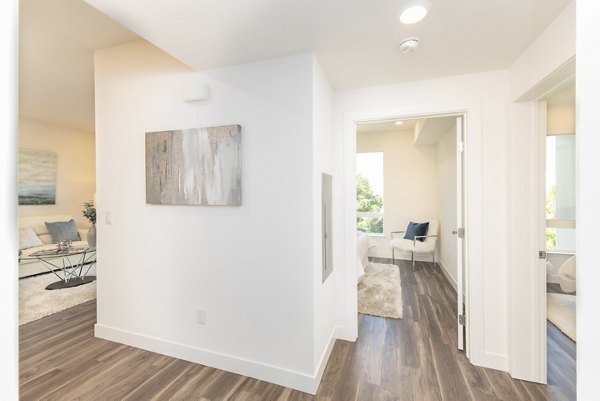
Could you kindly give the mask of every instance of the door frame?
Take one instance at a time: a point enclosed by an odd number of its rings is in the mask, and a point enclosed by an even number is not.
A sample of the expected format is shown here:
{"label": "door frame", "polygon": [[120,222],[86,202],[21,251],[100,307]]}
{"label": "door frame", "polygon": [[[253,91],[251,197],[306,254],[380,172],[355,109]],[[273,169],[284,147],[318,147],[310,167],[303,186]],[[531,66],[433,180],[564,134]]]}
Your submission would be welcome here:
{"label": "door frame", "polygon": [[464,286],[466,276],[465,271],[465,258],[466,242],[464,236],[461,232],[465,230],[464,194],[463,185],[465,171],[464,166],[465,139],[467,133],[464,113],[455,117],[455,127],[456,133],[454,153],[456,158],[455,164],[456,184],[455,188],[456,212],[456,226],[454,231],[456,242],[456,264],[457,274],[456,281],[457,303],[457,346],[459,350],[465,351],[468,356],[469,350],[467,346],[467,324],[462,325],[460,322],[460,316],[464,313],[464,317],[468,316],[466,312],[466,304]]}
{"label": "door frame", "polygon": [[345,330],[340,337],[354,342],[358,336],[357,295],[357,276],[354,264],[356,257],[356,207],[355,203],[356,139],[356,123],[390,119],[407,119],[463,115],[465,128],[464,143],[464,211],[463,220],[465,231],[465,246],[464,260],[466,319],[466,336],[465,343],[467,355],[472,362],[479,365],[487,364],[484,350],[483,281],[483,273],[482,178],[481,170],[482,160],[481,100],[477,99],[470,101],[450,101],[438,103],[405,105],[392,109],[358,111],[343,114],[343,189],[344,253],[345,264],[344,275]]}
{"label": "door frame", "polygon": [[547,384],[547,342],[546,279],[545,262],[539,259],[538,252],[546,249],[542,234],[545,230],[545,215],[543,206],[545,199],[545,147],[546,125],[546,104],[545,99],[547,95],[573,82],[575,78],[575,57],[517,98],[512,104],[512,129],[509,138],[512,149],[510,163],[511,196],[509,217],[511,226],[515,228],[509,239],[509,311],[508,315],[509,331],[509,372],[513,378]]}
{"label": "door frame", "polygon": [[[547,103],[545,99],[539,100],[535,103],[537,117],[538,147],[538,190],[537,203],[538,211],[537,215],[538,223],[538,251],[547,251],[545,242],[546,220],[545,206],[546,194],[546,147],[547,125]],[[546,259],[543,259],[538,256],[538,288],[537,292],[538,296],[538,303],[540,311],[540,316],[538,320],[538,337],[541,339],[538,345],[539,359],[539,382],[547,384],[547,308],[546,283],[547,279],[546,268]]]}

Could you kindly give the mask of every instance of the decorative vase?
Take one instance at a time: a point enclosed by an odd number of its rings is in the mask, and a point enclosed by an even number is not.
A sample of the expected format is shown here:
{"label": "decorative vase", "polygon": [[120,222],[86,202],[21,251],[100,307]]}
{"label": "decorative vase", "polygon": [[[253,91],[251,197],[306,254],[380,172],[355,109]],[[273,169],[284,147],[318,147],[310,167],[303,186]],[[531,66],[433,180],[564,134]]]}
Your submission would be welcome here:
{"label": "decorative vase", "polygon": [[96,228],[95,223],[93,223],[88,231],[87,235],[87,239],[88,245],[90,248],[95,248],[96,246]]}

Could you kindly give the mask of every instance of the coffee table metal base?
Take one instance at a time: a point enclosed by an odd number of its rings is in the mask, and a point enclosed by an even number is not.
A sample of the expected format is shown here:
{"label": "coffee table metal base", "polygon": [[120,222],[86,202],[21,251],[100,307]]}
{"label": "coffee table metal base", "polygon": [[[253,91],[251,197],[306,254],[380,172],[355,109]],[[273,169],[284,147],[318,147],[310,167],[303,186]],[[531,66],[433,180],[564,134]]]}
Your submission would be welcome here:
{"label": "coffee table metal base", "polygon": [[96,276],[86,276],[82,278],[76,277],[72,278],[67,281],[62,280],[49,284],[46,288],[46,290],[52,290],[59,289],[70,288],[90,283],[96,280]]}

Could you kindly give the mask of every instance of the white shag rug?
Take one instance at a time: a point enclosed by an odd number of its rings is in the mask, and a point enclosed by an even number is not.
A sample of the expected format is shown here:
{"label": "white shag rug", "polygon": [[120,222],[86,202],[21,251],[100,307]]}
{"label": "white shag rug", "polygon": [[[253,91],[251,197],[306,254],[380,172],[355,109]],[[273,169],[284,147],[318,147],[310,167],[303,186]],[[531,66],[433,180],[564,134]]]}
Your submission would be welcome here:
{"label": "white shag rug", "polygon": [[360,313],[383,317],[399,319],[403,318],[403,311],[400,274],[398,266],[386,264],[369,263],[358,285],[358,312]]}
{"label": "white shag rug", "polygon": [[551,293],[547,293],[547,319],[560,329],[563,333],[576,342],[576,296],[574,295]]}
{"label": "white shag rug", "polygon": [[[19,326],[24,324],[72,307],[82,303],[96,298],[96,281],[75,287],[63,289],[47,290],[44,288],[49,284],[58,281],[58,277],[52,273],[48,273],[39,276],[24,278],[19,280]],[[96,266],[93,266],[90,270],[87,275],[96,275]]]}

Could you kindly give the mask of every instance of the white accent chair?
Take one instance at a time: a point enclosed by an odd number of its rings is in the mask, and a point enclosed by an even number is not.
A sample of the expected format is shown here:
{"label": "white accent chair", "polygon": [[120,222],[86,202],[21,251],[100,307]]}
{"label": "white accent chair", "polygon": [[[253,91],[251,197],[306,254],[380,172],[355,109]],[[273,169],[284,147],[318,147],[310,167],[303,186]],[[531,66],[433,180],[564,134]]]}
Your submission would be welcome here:
{"label": "white accent chair", "polygon": [[[420,254],[432,254],[434,266],[435,264],[435,253],[439,231],[439,221],[434,219],[429,220],[429,226],[426,235],[422,236],[416,236],[414,240],[404,239],[403,237],[394,238],[394,234],[406,233],[406,230],[400,231],[395,231],[391,232],[391,239],[390,244],[392,248],[393,263],[395,263],[395,251],[411,252],[411,259],[414,272],[415,268],[415,261],[414,257],[415,253]],[[424,238],[424,241],[420,241],[419,238]]]}

